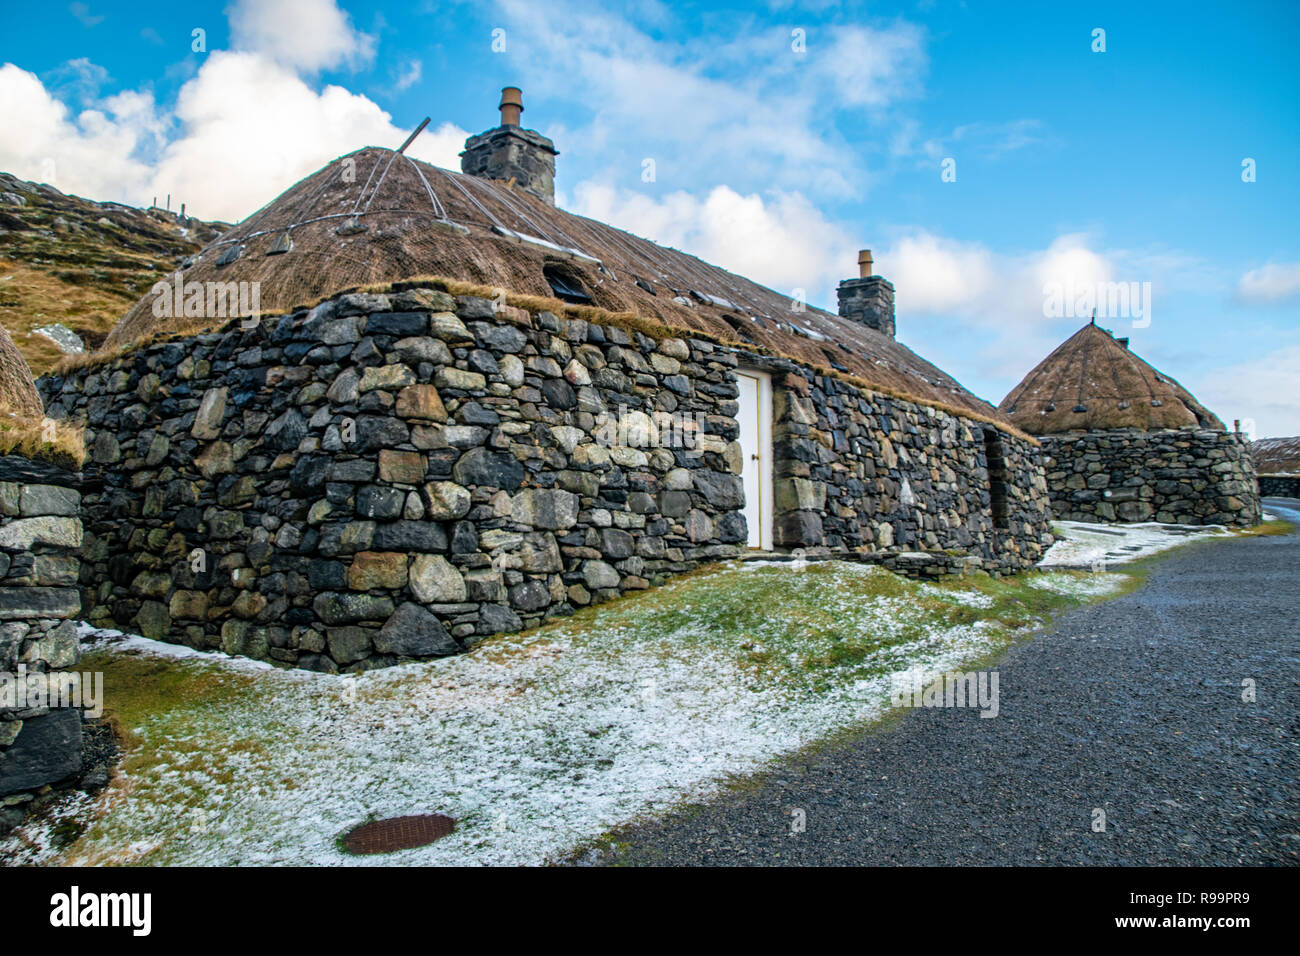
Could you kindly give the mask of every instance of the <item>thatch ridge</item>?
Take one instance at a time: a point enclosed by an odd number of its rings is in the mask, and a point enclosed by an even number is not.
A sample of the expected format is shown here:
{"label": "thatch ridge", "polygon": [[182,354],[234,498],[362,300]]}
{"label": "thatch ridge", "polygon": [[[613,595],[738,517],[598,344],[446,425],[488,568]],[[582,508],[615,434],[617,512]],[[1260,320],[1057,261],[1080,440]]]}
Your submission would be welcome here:
{"label": "thatch ridge", "polygon": [[1001,402],[998,409],[1020,428],[1036,436],[1076,431],[1125,429],[1150,430],[1197,427],[1225,430],[1223,423],[1173,378],[1157,370],[1112,336],[1110,332],[1090,322],[1060,345],[1032,370]]}
{"label": "thatch ridge", "polygon": [[[581,286],[597,309],[671,329],[674,334],[702,336],[762,349],[863,380],[877,390],[907,394],[923,404],[951,406],[1008,426],[1000,412],[893,338],[810,305],[795,311],[790,297],[692,257],[596,221],[557,209],[508,184],[455,173],[369,146],[334,161],[303,180],[211,244],[183,271],[183,282],[259,282],[262,313],[285,312],[349,289],[434,274],[523,297],[555,299],[542,269],[550,267]],[[193,320],[154,317],[151,293],[130,310],[106,340],[110,348],[161,332],[193,327]],[[502,231],[530,235],[581,253],[577,258],[557,248],[517,241]],[[243,247],[235,261],[216,265],[223,252]],[[275,254],[288,235],[292,241],[291,252]]]}

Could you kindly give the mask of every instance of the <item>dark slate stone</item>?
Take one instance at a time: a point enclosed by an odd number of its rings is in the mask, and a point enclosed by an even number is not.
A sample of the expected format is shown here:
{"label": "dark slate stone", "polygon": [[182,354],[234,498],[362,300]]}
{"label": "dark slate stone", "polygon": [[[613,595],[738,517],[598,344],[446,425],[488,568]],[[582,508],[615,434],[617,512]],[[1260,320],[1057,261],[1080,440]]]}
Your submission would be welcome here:
{"label": "dark slate stone", "polygon": [[571,409],[577,405],[577,399],[574,390],[567,380],[560,378],[551,378],[542,382],[541,389],[545,402],[550,407],[561,410]]}
{"label": "dark slate stone", "polygon": [[542,582],[537,580],[529,580],[510,588],[510,595],[511,605],[526,613],[538,611],[546,607],[550,602],[550,595],[548,590]]}
{"label": "dark slate stone", "polygon": [[696,489],[703,495],[709,504],[720,511],[728,511],[741,508],[744,503],[742,480],[737,476],[700,469],[696,471],[693,478]]}
{"label": "dark slate stone", "polygon": [[428,333],[429,313],[417,312],[389,312],[387,313],[373,313],[366,320],[365,329],[366,335],[389,335],[399,337],[419,336]]}
{"label": "dark slate stone", "polygon": [[315,495],[323,491],[330,464],[329,456],[307,456],[297,460],[290,473],[290,489],[295,498],[303,498]]}
{"label": "dark slate stone", "polygon": [[522,484],[524,471],[520,462],[511,454],[498,451],[492,451],[482,447],[476,447],[466,452],[458,460],[452,470],[453,480],[462,485],[475,485],[499,488],[512,492],[517,491]]}
{"label": "dark slate stone", "polygon": [[400,605],[375,636],[373,641],[376,652],[407,657],[445,656],[458,653],[461,649],[458,643],[449,635],[441,622],[431,613],[418,605],[409,602]]}
{"label": "dark slate stone", "polygon": [[308,580],[311,587],[317,590],[327,590],[338,589],[346,587],[346,579],[347,565],[341,562],[318,559],[314,559],[308,563]]}
{"label": "dark slate stone", "polygon": [[119,553],[110,556],[107,563],[109,578],[114,584],[125,587],[129,586],[135,575],[135,565],[133,557],[128,554]]}
{"label": "dark slate stone", "polygon": [[823,543],[822,515],[809,511],[798,511],[785,514],[776,521],[774,528],[774,545],[785,548],[819,546]]}
{"label": "dark slate stone", "polygon": [[467,360],[470,370],[478,372],[488,376],[498,375],[500,370],[498,360],[489,352],[482,349],[475,349],[470,352]]}
{"label": "dark slate stone", "polygon": [[499,424],[500,416],[493,410],[484,406],[477,402],[468,402],[457,411],[456,418],[462,425],[489,426]]}
{"label": "dark slate stone", "polygon": [[634,553],[635,541],[631,534],[623,530],[611,528],[601,529],[601,550],[604,555],[612,559],[619,560],[630,556]]}
{"label": "dark slate stone", "polygon": [[0,757],[0,796],[21,792],[57,782],[77,774],[82,768],[82,733],[80,712],[71,708],[60,708],[45,715],[25,720],[16,740]]}
{"label": "dark slate stone", "polygon": [[371,544],[372,549],[379,551],[435,552],[445,552],[448,547],[447,534],[441,525],[432,522],[412,521],[397,521],[377,525]]}
{"label": "dark slate stone", "polygon": [[348,624],[366,620],[377,620],[386,619],[393,613],[393,602],[391,598],[359,593],[325,592],[317,595],[313,602],[313,608],[317,616],[328,625]]}
{"label": "dark slate stone", "polygon": [[406,497],[405,492],[398,489],[374,485],[368,485],[361,488],[356,495],[356,512],[359,516],[370,519],[387,520],[399,517],[402,513]]}
{"label": "dark slate stone", "polygon": [[386,416],[359,416],[356,420],[356,435],[358,451],[362,452],[395,447],[408,441],[409,431],[406,425],[400,420]]}
{"label": "dark slate stone", "polygon": [[482,346],[504,353],[517,353],[521,351],[527,342],[526,334],[512,326],[493,323],[478,322],[472,324],[470,328],[476,339]]}
{"label": "dark slate stone", "polygon": [[475,524],[470,521],[460,521],[454,525],[451,543],[451,551],[455,554],[470,554],[478,551],[478,536]]}
{"label": "dark slate stone", "polygon": [[291,451],[296,449],[299,443],[307,434],[308,430],[306,421],[298,409],[288,409],[269,425],[263,436],[263,444],[276,451]]}
{"label": "dark slate stone", "polygon": [[0,455],[0,481],[24,484],[46,484],[78,489],[82,482],[82,473],[69,471],[42,461],[29,459],[19,455]]}
{"label": "dark slate stone", "polygon": [[509,608],[499,604],[483,604],[480,609],[479,626],[478,630],[482,634],[489,635],[499,633],[512,633],[522,629],[523,623],[521,618]]}
{"label": "dark slate stone", "polygon": [[718,539],[724,543],[739,543],[748,539],[748,532],[747,523],[742,513],[738,512],[728,512],[719,518],[716,525],[716,532]]}
{"label": "dark slate stone", "polygon": [[312,351],[314,347],[313,343],[305,342],[295,342],[285,346],[284,351],[284,357],[287,363],[291,364],[298,363]]}
{"label": "dark slate stone", "polygon": [[660,511],[665,515],[671,517],[684,517],[691,508],[691,499],[689,493],[678,490],[664,491],[660,497]]}

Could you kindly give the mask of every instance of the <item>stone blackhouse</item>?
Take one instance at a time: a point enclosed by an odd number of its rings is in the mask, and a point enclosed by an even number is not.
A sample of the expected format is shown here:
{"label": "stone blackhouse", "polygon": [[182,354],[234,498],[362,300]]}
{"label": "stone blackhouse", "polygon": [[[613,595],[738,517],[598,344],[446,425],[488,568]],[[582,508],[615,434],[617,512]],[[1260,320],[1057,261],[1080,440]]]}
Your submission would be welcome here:
{"label": "stone blackhouse", "polygon": [[1000,408],[1015,424],[1039,438],[1054,518],[1065,520],[1117,522],[1153,522],[1245,526],[1257,524],[1262,513],[1249,441],[1239,433],[1227,432],[1222,422],[1173,379],[1153,368],[1130,350],[1128,341],[1090,323],[1050,354],[1002,402]]}
{"label": "stone blackhouse", "polygon": [[[38,382],[48,416],[84,423],[88,448],[82,502],[82,614],[91,623],[332,673],[457,652],[492,634],[517,630],[712,562],[770,549],[852,555],[916,573],[1013,572],[1033,566],[1051,540],[1047,489],[1037,443],[997,410],[895,340],[894,288],[862,258],[859,277],[842,282],[837,316],[675,251],[553,206],[554,145],[539,133],[518,128],[519,91],[505,91],[502,126],[468,140],[461,175],[413,161],[399,151],[370,148],[337,159],[234,228],[134,307],[114,331],[103,354]],[[214,286],[231,302],[240,283],[258,284],[259,314],[213,314]]]}

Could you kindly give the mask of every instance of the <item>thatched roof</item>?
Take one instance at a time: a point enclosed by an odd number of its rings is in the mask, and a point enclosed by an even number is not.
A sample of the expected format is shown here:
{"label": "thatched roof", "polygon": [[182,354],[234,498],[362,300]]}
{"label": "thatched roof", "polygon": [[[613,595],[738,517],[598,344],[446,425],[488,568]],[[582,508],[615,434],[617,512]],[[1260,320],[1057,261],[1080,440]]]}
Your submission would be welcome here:
{"label": "thatched roof", "polygon": [[1300,437],[1284,437],[1258,440],[1252,443],[1251,449],[1256,468],[1257,474],[1282,474],[1291,475],[1300,474]]}
{"label": "thatched roof", "polygon": [[0,325],[0,412],[12,413],[24,418],[41,418],[44,414],[43,404],[35,387],[29,367],[6,330]]}
{"label": "thatched roof", "polygon": [[[994,407],[966,391],[958,382],[887,335],[819,309],[792,310],[790,297],[685,254],[552,206],[505,183],[447,171],[380,148],[368,147],[336,160],[300,182],[203,250],[184,271],[184,282],[259,282],[262,312],[288,311],[348,289],[430,274],[496,288],[515,295],[555,296],[543,269],[548,268],[589,296],[593,306],[658,322],[678,332],[745,343],[863,380],[873,387],[935,405],[954,407],[1007,424]],[[106,346],[120,346],[151,334],[194,327],[194,320],[155,318],[151,293],[130,310],[109,336]],[[545,242],[520,241],[521,235]]]}
{"label": "thatched roof", "polygon": [[1175,380],[1155,369],[1127,348],[1127,340],[1116,340],[1109,331],[1089,323],[1042,360],[1003,400],[998,407],[1015,425],[1034,436],[1093,429],[1126,429],[1154,430],[1164,428],[1205,427],[1223,430],[1223,423]]}

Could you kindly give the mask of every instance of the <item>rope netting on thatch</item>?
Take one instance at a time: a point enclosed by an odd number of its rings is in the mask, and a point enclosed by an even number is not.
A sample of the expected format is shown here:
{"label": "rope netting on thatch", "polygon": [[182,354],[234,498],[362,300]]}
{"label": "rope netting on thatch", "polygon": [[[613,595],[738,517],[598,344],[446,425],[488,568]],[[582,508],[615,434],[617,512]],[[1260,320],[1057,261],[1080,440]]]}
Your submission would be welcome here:
{"label": "rope netting on thatch", "polygon": [[[423,276],[439,276],[519,295],[554,297],[545,269],[589,295],[591,305],[612,313],[629,313],[685,334],[702,333],[720,341],[735,341],[859,378],[879,389],[934,404],[958,407],[1004,422],[994,407],[965,391],[959,383],[887,335],[819,309],[798,306],[792,298],[686,254],[554,207],[505,183],[451,172],[385,149],[369,147],[336,160],[295,185],[203,250],[183,272],[183,283],[259,283],[261,312],[286,312],[349,289]],[[203,324],[194,318],[157,317],[152,292],[133,307],[108,337],[110,348],[167,330],[189,331]]]}
{"label": "rope netting on thatch", "polygon": [[0,412],[12,413],[24,418],[41,418],[44,414],[43,404],[35,387],[29,367],[6,330],[0,326]]}
{"label": "rope netting on thatch", "polygon": [[1132,428],[1143,430],[1191,427],[1224,428],[1222,422],[1173,379],[1149,365],[1104,329],[1089,323],[1063,343],[1028,374],[1004,399],[998,408],[1018,427],[1036,436],[1079,430]]}

